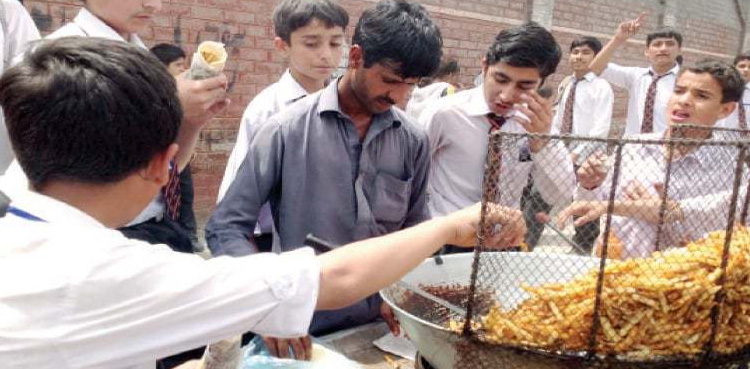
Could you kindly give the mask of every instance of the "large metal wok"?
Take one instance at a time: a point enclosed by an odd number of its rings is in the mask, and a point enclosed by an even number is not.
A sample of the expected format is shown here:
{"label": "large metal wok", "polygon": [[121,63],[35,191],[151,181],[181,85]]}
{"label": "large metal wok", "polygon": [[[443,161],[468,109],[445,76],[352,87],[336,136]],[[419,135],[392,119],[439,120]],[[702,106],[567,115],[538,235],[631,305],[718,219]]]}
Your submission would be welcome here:
{"label": "large metal wok", "polygon": [[[447,329],[447,322],[451,317],[460,318],[447,309],[414,294],[396,285],[381,290],[382,297],[393,309],[402,327],[414,343],[421,355],[436,369],[471,368],[471,360],[482,360],[483,355],[506,355],[510,367],[538,368],[567,367],[569,366],[551,366],[544,363],[543,354],[535,360],[529,360],[528,353],[509,348],[506,349],[498,346],[481,348],[482,344],[470,341]],[[594,258],[560,254],[500,252],[496,253],[483,253],[482,258],[495,258],[492,262],[501,265],[505,275],[496,278],[493,284],[494,291],[487,291],[486,299],[495,300],[505,307],[512,307],[521,302],[526,296],[520,287],[524,283],[530,285],[539,285],[547,283],[567,281],[578,275],[598,266],[599,260]],[[423,288],[438,295],[459,306],[466,306],[460,295],[465,295],[469,282],[474,253],[467,253],[443,256],[444,262],[440,265],[430,258],[403,278],[403,281]],[[516,366],[511,363],[517,361],[524,366]]]}

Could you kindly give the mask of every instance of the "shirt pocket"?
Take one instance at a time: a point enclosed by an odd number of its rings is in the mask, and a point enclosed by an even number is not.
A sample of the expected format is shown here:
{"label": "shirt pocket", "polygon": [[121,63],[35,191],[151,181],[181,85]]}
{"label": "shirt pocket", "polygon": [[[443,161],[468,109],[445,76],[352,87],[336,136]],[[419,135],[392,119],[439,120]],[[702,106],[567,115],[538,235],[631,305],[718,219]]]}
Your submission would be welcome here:
{"label": "shirt pocket", "polygon": [[375,176],[374,190],[375,190],[374,196],[375,200],[372,208],[373,216],[377,222],[403,223],[409,206],[412,184],[412,178],[410,177],[404,180],[387,173],[381,172]]}

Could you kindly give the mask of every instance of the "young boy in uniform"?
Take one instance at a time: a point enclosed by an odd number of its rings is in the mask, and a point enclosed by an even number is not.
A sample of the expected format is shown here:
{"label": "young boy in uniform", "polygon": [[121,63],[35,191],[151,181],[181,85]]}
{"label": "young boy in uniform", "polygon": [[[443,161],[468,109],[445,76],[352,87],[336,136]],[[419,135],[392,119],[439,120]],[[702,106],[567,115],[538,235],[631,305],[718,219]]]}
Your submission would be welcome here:
{"label": "young boy in uniform", "polygon": [[[343,52],[344,34],[350,17],[344,8],[332,0],[284,0],[276,8],[273,15],[275,32],[274,47],[287,59],[289,66],[279,80],[262,91],[248,104],[241,121],[235,145],[229,157],[218,194],[218,202],[222,200],[227,190],[234,180],[240,165],[244,160],[251,142],[259,127],[275,114],[302,98],[323,88],[339,64]],[[260,210],[253,240],[260,250],[269,251],[272,243],[273,223],[269,204],[265,204]]]}
{"label": "young boy in uniform", "polygon": [[610,63],[615,51],[631,37],[637,33],[643,23],[644,13],[637,18],[620,24],[615,35],[594,58],[589,67],[593,73],[599,75],[612,84],[628,90],[628,99],[627,118],[624,136],[631,137],[639,134],[662,133],[668,128],[668,119],[666,108],[680,67],[676,60],[680,53],[683,39],[681,34],[675,30],[667,28],[657,30],[647,35],[644,53],[650,63],[649,67],[629,67]]}
{"label": "young boy in uniform", "polygon": [[[616,210],[612,223],[612,233],[622,244],[621,258],[646,257],[654,251],[657,231],[655,221],[632,213],[643,210],[629,200],[664,196],[673,202],[729,191],[733,187],[736,152],[729,147],[694,144],[675,144],[671,156],[672,166],[668,191],[663,193],[667,161],[669,157],[667,145],[645,144],[627,144],[623,149],[620,177],[615,190]],[[710,140],[712,136],[712,129],[680,128],[680,124],[699,125],[708,128],[714,127],[717,121],[726,117],[735,109],[744,89],[744,82],[736,69],[722,62],[706,60],[684,69],[679,73],[668,107],[670,128],[664,133],[654,133],[636,136],[642,139],[683,138],[697,141]],[[573,224],[580,226],[604,214],[607,208],[606,199],[612,185],[613,170],[606,171],[605,158],[593,154],[578,171],[579,184],[578,201],[561,212],[558,218],[563,221],[571,216],[580,216]],[[671,225],[660,243],[663,246],[673,246],[702,235],[692,231],[703,227],[693,218],[686,218],[684,223]],[[653,212],[645,212],[652,218]]]}

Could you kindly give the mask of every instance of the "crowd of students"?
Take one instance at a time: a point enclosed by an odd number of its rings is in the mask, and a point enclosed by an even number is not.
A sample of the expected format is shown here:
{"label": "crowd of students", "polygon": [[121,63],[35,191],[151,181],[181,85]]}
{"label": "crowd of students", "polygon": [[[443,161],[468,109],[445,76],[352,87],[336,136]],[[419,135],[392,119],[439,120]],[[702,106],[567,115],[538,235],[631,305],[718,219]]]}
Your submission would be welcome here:
{"label": "crowd of students", "polygon": [[[173,367],[202,353],[198,347],[219,339],[247,332],[261,335],[273,355],[310,358],[311,335],[321,335],[384,318],[395,334],[400,331],[391,311],[374,292],[393,282],[441,246],[457,252],[475,242],[489,134],[497,131],[536,134],[503,152],[498,182],[503,194],[491,205],[490,220],[501,225],[488,244],[504,248],[526,242],[535,247],[552,208],[560,209],[559,222],[575,216],[575,242],[588,254],[596,244],[613,177],[605,153],[582,144],[546,139],[545,133],[608,138],[612,123],[613,85],[629,90],[625,138],[663,139],[677,136],[699,141],[723,138],[708,130],[675,131],[674,124],[747,129],[745,82],[750,76],[750,55],[739,55],[733,66],[709,59],[684,67],[678,63],[683,39],[675,29],[659,29],[646,36],[647,67],[625,67],[610,62],[615,51],[642,28],[644,16],[622,23],[606,46],[588,35],[577,38],[567,48],[572,75],[562,80],[555,99],[539,91],[557,68],[563,52],[551,32],[532,22],[500,31],[482,57],[479,84],[467,90],[457,82],[458,64],[442,57],[442,34],[423,6],[405,0],[383,0],[361,13],[349,44],[345,38],[350,14],[333,0],[283,0],[274,11],[275,48],[286,58],[289,67],[277,82],[260,92],[246,107],[219,191],[217,205],[206,226],[206,242],[214,258],[206,260],[191,254],[201,249],[191,208],[192,194],[189,166],[201,128],[230,104],[225,95],[228,79],[223,75],[199,81],[186,78],[187,56],[178,46],[161,44],[148,51],[138,36],[161,6],[160,0],[127,1],[87,0],[75,19],[40,42],[30,17],[15,0],[1,0],[6,12],[20,12],[3,31],[6,42],[0,96],[9,142],[0,141],[0,170],[8,162],[0,188],[12,201],[7,215],[0,220],[0,278],[19,282],[0,286],[0,361],[18,367],[142,367]],[[734,157],[724,148],[696,145],[666,155],[661,146],[633,146],[625,157],[617,187],[613,231],[624,244],[623,257],[642,257],[652,253],[661,200],[669,200],[668,222],[680,239],[702,235],[690,220],[711,218],[732,208],[727,194],[733,184]],[[305,245],[308,234],[331,242],[335,250],[317,255]],[[659,191],[667,159],[673,161],[672,185],[666,194]],[[348,50],[344,74],[333,79],[346,46]],[[711,184],[695,186],[696,172],[712,179]],[[702,227],[721,226],[706,220]]]}

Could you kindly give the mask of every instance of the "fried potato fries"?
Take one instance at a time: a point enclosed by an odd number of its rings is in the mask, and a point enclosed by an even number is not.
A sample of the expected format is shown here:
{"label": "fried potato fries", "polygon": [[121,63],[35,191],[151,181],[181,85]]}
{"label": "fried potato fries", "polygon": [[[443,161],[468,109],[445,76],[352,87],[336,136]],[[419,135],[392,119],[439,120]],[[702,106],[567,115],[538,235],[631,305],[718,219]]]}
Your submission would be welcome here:
{"label": "fried potato fries", "polygon": [[[678,356],[690,356],[702,353],[711,333],[711,310],[716,305],[717,294],[721,289],[721,266],[725,232],[717,231],[683,248],[654,253],[650,258],[608,262],[605,270],[596,343],[596,353],[622,355],[633,359]],[[522,286],[531,296],[513,309],[505,311],[496,304],[480,323],[479,338],[491,343],[557,351],[583,351],[588,349],[594,314],[595,297],[599,270],[595,269],[569,282],[543,285],[538,287]],[[721,303],[714,351],[724,354],[732,353],[750,344],[750,230],[738,226],[733,234],[724,283],[725,300]]]}

